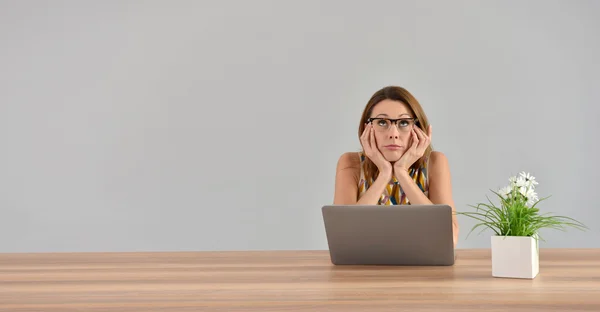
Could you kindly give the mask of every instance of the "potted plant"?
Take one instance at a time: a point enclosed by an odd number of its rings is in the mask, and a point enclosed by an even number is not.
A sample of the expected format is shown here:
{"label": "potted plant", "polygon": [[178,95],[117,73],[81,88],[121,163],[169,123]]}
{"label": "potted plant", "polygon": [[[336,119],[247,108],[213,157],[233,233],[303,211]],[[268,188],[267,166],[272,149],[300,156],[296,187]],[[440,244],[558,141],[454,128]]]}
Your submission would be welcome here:
{"label": "potted plant", "polygon": [[534,279],[539,272],[539,239],[543,240],[539,232],[543,228],[563,230],[568,226],[582,230],[587,228],[584,224],[569,217],[551,215],[547,213],[541,214],[537,205],[548,197],[539,199],[534,187],[539,183],[528,173],[522,172],[517,176],[509,177],[509,185],[502,188],[496,192],[492,191],[499,199],[499,205],[494,204],[488,197],[488,203],[480,203],[468,206],[475,208],[475,211],[467,212],[457,212],[458,215],[464,215],[479,221],[471,230],[467,237],[477,228],[483,228],[480,233],[487,229],[491,229],[494,233],[491,238],[492,268],[492,276],[497,277]]}

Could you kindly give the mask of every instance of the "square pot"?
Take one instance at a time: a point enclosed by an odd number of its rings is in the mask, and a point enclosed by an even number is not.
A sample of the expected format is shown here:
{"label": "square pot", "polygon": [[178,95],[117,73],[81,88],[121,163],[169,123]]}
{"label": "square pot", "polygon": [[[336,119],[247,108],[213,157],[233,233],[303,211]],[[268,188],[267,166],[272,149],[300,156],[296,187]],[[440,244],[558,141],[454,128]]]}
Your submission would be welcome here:
{"label": "square pot", "polygon": [[534,237],[522,236],[491,236],[491,242],[492,264],[492,275],[495,277],[532,279],[536,277],[539,272],[539,248],[538,243]]}

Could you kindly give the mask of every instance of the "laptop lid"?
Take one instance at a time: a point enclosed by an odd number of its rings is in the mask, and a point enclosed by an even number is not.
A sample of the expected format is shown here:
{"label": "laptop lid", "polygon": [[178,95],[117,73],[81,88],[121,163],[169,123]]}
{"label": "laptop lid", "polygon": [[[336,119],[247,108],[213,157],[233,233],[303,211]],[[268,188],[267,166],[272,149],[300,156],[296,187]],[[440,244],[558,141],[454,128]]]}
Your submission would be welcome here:
{"label": "laptop lid", "polygon": [[417,265],[421,266],[442,265],[453,265],[455,259],[453,242],[452,221],[452,208],[448,205],[327,205],[322,207],[322,214],[332,263],[338,265]]}

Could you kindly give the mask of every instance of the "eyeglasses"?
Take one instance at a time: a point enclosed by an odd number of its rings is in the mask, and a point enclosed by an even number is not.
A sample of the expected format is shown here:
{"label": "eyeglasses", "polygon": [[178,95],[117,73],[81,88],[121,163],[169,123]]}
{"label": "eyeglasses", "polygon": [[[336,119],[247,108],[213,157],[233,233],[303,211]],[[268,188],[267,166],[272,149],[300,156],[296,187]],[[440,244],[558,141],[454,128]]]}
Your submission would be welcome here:
{"label": "eyeglasses", "polygon": [[402,118],[398,119],[380,118],[369,118],[368,121],[374,125],[374,129],[379,132],[384,132],[390,129],[392,124],[395,124],[400,132],[409,132],[414,125],[418,123],[418,119],[414,118]]}

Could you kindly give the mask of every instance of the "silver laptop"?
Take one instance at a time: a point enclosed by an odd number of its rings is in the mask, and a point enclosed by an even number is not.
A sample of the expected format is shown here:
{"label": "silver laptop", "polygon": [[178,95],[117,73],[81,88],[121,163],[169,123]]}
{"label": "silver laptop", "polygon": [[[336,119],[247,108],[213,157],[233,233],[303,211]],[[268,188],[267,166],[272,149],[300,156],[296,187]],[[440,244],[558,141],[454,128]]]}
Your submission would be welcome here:
{"label": "silver laptop", "polygon": [[446,205],[327,205],[322,207],[322,214],[332,263],[336,265],[403,265],[426,266],[445,266],[454,264],[455,256],[453,243],[452,222],[452,211],[450,206]]}

